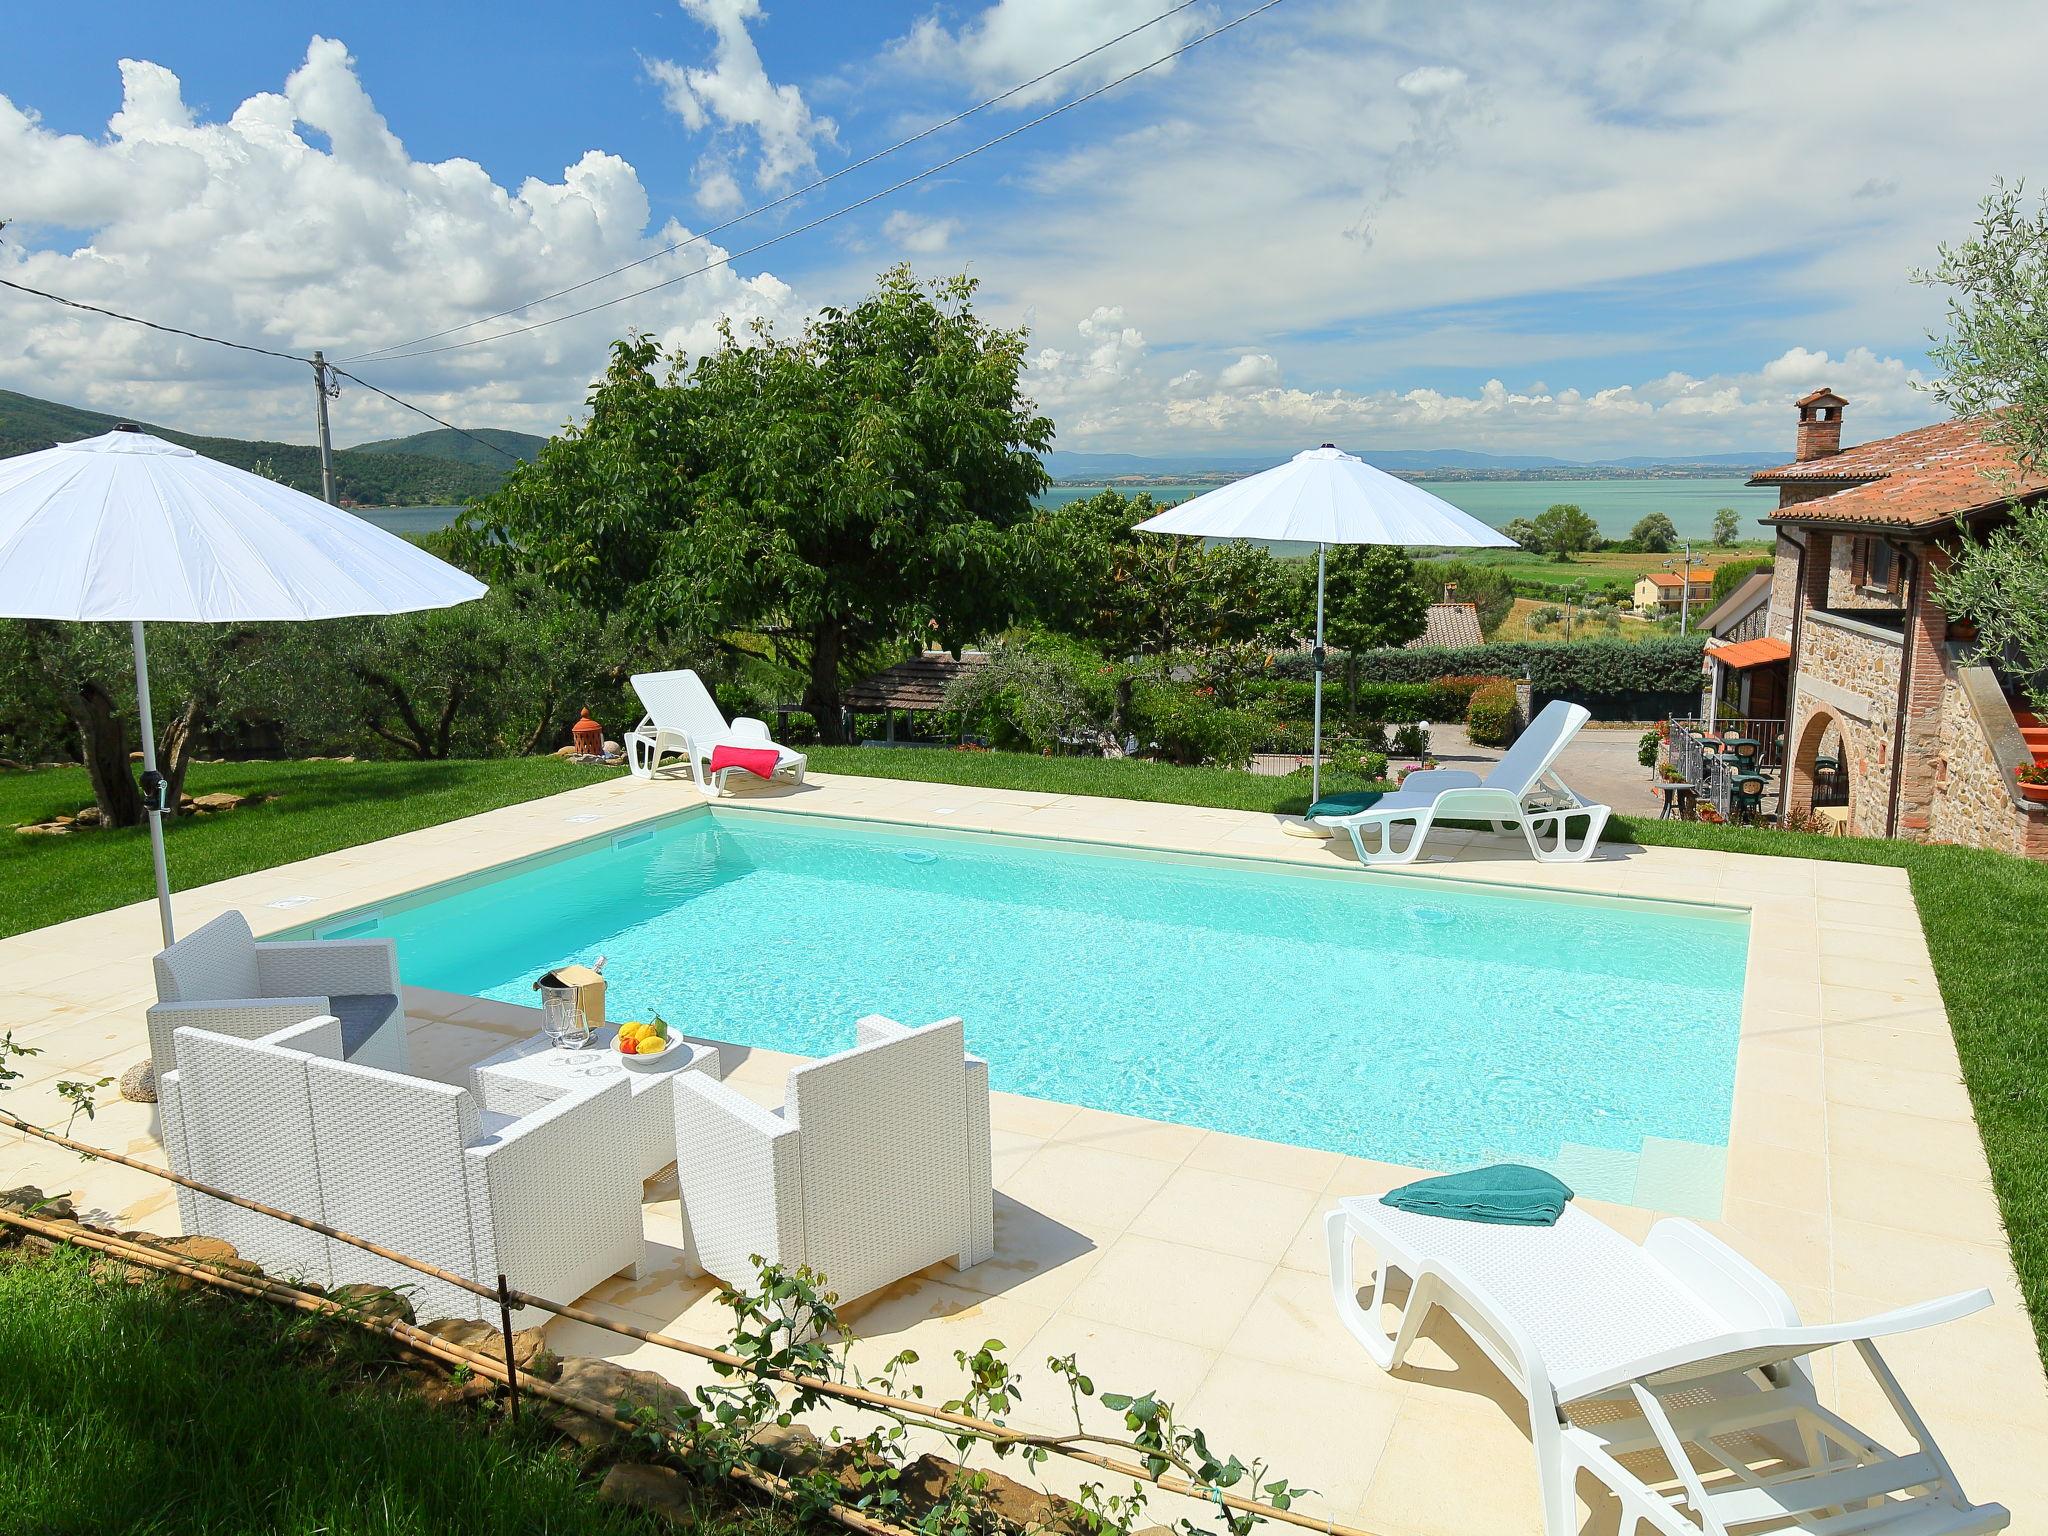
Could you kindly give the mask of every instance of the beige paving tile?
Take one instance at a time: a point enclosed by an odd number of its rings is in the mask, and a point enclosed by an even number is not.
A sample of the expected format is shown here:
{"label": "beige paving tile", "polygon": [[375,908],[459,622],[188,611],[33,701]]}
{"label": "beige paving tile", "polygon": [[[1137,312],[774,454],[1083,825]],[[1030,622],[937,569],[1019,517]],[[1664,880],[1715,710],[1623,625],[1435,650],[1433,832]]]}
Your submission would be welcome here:
{"label": "beige paving tile", "polygon": [[1115,1230],[1086,1231],[1075,1224],[1071,1214],[1064,1219],[1047,1214],[1001,1191],[995,1201],[996,1249],[994,1256],[965,1271],[933,1270],[950,1284],[985,1295],[1008,1295],[1044,1307],[1059,1307],[1115,1239]]}
{"label": "beige paving tile", "polygon": [[1976,1125],[1887,1109],[1874,1109],[1847,1103],[1835,1103],[1827,1109],[1826,1138],[1832,1164],[1839,1167],[1845,1159],[1882,1163],[1905,1162],[1935,1168],[1977,1171],[1985,1166]]}
{"label": "beige paving tile", "polygon": [[1828,1102],[1950,1121],[1970,1122],[1972,1113],[1968,1093],[1957,1075],[1947,1072],[1929,1072],[1832,1057],[1826,1063],[1825,1085]]}
{"label": "beige paving tile", "polygon": [[1248,1462],[1256,1455],[1268,1464],[1261,1480],[1282,1477],[1313,1492],[1303,1507],[1323,1507],[1339,1515],[1362,1502],[1381,1461],[1405,1398],[1364,1377],[1350,1381],[1227,1356],[1219,1360],[1184,1411],[1188,1422],[1202,1427],[1212,1446]]}
{"label": "beige paving tile", "polygon": [[1079,1420],[1089,1432],[1124,1438],[1129,1434],[1121,1412],[1104,1408],[1099,1401],[1103,1393],[1141,1396],[1150,1392],[1179,1409],[1188,1406],[1218,1358],[1214,1351],[1137,1329],[1061,1314],[1050,1320],[1031,1341],[1032,1369],[1027,1378],[1025,1411],[1017,1420],[1046,1431],[1069,1432],[1075,1425],[1075,1401],[1064,1385],[1042,1368],[1044,1359],[1071,1357],[1095,1388],[1095,1397],[1080,1400]]}
{"label": "beige paving tile", "polygon": [[1897,1306],[1986,1286],[2001,1305],[2019,1306],[2018,1290],[2005,1249],[1992,1244],[1974,1243],[1836,1217],[1833,1223],[1834,1290],[1878,1298]]}
{"label": "beige paving tile", "polygon": [[1185,1160],[1188,1168],[1229,1173],[1315,1192],[1323,1191],[1344,1161],[1342,1154],[1231,1135],[1213,1131],[1196,1144]]}
{"label": "beige paving tile", "polygon": [[1366,1529],[1389,1536],[1474,1536],[1478,1533],[1536,1532],[1543,1527],[1534,1456],[1521,1425],[1488,1400],[1461,1401],[1455,1392],[1414,1393],[1402,1406],[1366,1495],[1357,1508],[1358,1522]]}
{"label": "beige paving tile", "polygon": [[1059,1210],[1065,1218],[1093,1229],[1119,1231],[1131,1224],[1175,1171],[1172,1163],[1086,1144],[1053,1141],[1046,1143],[1004,1186],[1003,1192],[1014,1200],[1041,1210]]}
{"label": "beige paving tile", "polygon": [[1832,1216],[1875,1225],[1895,1227],[1990,1245],[2004,1244],[2005,1235],[1988,1175],[1966,1178],[1953,1177],[1915,1164],[1843,1159],[1832,1167]]}
{"label": "beige paving tile", "polygon": [[1825,1219],[1830,1207],[1829,1165],[1823,1153],[1741,1141],[1729,1147],[1725,1185],[1726,1199],[1783,1206]]}
{"label": "beige paving tile", "polygon": [[1244,1318],[1274,1265],[1135,1234],[1125,1234],[1102,1256],[1070,1297],[1064,1310],[1074,1315],[1159,1334],[1210,1349],[1221,1349]]}
{"label": "beige paving tile", "polygon": [[1133,1232],[1277,1264],[1303,1221],[1319,1202],[1316,1193],[1269,1182],[1182,1166],[1176,1170],[1130,1226]]}
{"label": "beige paving tile", "polygon": [[1225,1347],[1225,1355],[1272,1364],[1298,1371],[1379,1387],[1396,1397],[1409,1388],[1382,1371],[1340,1322],[1325,1265],[1311,1269],[1283,1267],[1273,1272]]}
{"label": "beige paving tile", "polygon": [[1151,1121],[1091,1108],[1080,1109],[1053,1134],[1053,1140],[1067,1145],[1102,1150],[1177,1163],[1183,1160],[1207,1133],[1199,1128]]}

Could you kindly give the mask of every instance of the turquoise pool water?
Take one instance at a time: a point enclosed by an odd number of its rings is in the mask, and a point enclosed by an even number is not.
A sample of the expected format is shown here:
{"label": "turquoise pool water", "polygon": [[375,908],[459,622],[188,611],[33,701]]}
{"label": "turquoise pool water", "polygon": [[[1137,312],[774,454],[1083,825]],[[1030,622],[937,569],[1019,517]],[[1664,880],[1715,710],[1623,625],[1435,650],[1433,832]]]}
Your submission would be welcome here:
{"label": "turquoise pool water", "polygon": [[606,955],[611,1018],[661,1014],[686,1032],[809,1055],[846,1048],[857,1017],[875,1011],[915,1024],[958,1013],[999,1089],[1388,1161],[1444,1168],[1494,1156],[1548,1161],[1566,1144],[1636,1153],[1646,1137],[1726,1145],[1748,929],[1746,915],[1707,908],[1500,893],[1408,878],[1301,872],[1258,861],[1209,861],[738,812],[700,813],[432,891],[320,932],[364,931],[394,938],[408,983],[532,1005],[534,977],[561,961]]}

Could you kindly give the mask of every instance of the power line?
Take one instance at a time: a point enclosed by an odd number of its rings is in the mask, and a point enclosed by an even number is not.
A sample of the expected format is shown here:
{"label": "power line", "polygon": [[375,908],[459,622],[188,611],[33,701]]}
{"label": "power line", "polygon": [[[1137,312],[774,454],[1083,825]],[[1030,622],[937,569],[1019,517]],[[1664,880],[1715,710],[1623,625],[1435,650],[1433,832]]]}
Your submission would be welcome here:
{"label": "power line", "polygon": [[1169,9],[1044,72],[797,189],[738,214],[699,233],[607,271],[504,310],[469,320],[433,333],[378,348],[341,360],[348,363],[371,360],[525,311],[665,257],[802,197],[1009,99],[1190,8],[1202,0],[1183,0]]}
{"label": "power line", "polygon": [[[518,463],[520,457],[410,402],[337,366],[299,355],[236,341],[158,322],[101,306],[87,303],[0,277],[0,285],[68,307],[158,331],[305,365],[335,376],[349,378],[355,383],[472,441]],[[316,383],[324,390],[325,380],[316,378]]]}
{"label": "power line", "polygon": [[0,285],[72,308],[142,326],[157,331],[181,336],[231,348],[312,366],[314,359],[256,345],[239,342],[157,322],[70,298],[0,277]]}
{"label": "power line", "polygon": [[336,365],[328,364],[327,371],[332,374],[347,379],[431,421],[516,463],[523,462],[519,456],[408,401]]}
{"label": "power line", "polygon": [[773,246],[870,205],[982,153],[1093,100],[1278,6],[1284,0],[1266,0],[1261,4],[1195,38],[1180,47],[986,141],[857,200],[790,229],[671,278],[554,317],[482,337],[381,357],[380,362],[402,361],[489,344],[575,319],[680,283]]}

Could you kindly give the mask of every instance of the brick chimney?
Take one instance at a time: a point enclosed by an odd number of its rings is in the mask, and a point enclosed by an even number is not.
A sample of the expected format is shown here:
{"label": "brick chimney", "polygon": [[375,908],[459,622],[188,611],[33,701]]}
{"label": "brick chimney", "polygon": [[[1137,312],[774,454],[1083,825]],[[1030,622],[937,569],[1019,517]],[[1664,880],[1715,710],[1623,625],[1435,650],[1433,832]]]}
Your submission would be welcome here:
{"label": "brick chimney", "polygon": [[1798,413],[1795,461],[1804,462],[1833,455],[1841,451],[1842,418],[1847,401],[1827,387],[1821,387],[1796,401]]}

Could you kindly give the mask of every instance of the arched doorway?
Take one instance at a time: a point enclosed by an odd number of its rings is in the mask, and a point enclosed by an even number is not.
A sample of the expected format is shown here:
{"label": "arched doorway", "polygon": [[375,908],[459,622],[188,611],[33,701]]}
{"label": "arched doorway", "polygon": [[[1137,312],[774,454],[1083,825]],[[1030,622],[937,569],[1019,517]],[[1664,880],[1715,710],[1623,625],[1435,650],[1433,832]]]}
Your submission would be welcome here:
{"label": "arched doorway", "polygon": [[1851,746],[1845,723],[1832,710],[1816,706],[1799,731],[1798,740],[1786,766],[1786,804],[1789,814],[1797,816],[1818,808],[1847,807],[1851,804]]}

